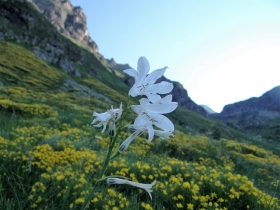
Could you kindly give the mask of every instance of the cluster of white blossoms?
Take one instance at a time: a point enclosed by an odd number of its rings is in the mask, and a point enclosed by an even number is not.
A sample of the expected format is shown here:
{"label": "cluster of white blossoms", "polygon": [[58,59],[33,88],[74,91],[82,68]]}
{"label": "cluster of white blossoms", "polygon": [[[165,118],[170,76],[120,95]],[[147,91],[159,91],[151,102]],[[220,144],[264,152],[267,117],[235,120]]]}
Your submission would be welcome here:
{"label": "cluster of white blossoms", "polygon": [[[171,137],[174,130],[174,125],[168,118],[163,115],[172,112],[177,108],[178,104],[177,102],[172,102],[172,95],[170,94],[162,97],[158,94],[167,94],[171,92],[174,84],[164,81],[154,84],[166,71],[167,67],[155,70],[149,74],[150,66],[148,60],[144,57],[140,57],[138,61],[137,70],[131,69],[124,70],[125,73],[135,78],[135,83],[129,91],[129,95],[133,97],[139,96],[146,96],[139,100],[140,105],[132,105],[131,109],[138,115],[133,124],[128,126],[128,127],[134,131],[118,148],[118,152],[121,153],[126,150],[131,142],[138,136],[144,133],[148,133],[148,142],[152,141],[155,135],[163,138],[167,138]],[[104,132],[108,123],[109,123],[109,133],[115,133],[116,127],[116,123],[120,118],[123,112],[121,104],[119,109],[114,109],[112,108],[104,113],[99,114],[95,112],[94,113],[95,118],[92,123],[95,127],[99,127],[103,126],[102,132]],[[127,184],[139,187],[147,191],[151,198],[152,186],[157,182],[155,181],[151,184],[145,184],[137,183],[118,178],[107,178],[107,184]],[[94,123],[99,122],[98,125]],[[157,126],[157,129],[153,128]]]}
{"label": "cluster of white blossoms", "polygon": [[111,108],[111,109],[106,112],[100,114],[95,112],[93,114],[96,118],[93,120],[91,124],[93,124],[99,121],[99,123],[93,126],[98,127],[99,127],[103,126],[102,133],[105,131],[108,123],[109,121],[109,131],[115,131],[116,128],[115,127],[116,122],[120,119],[121,116],[123,111],[122,108],[122,104],[121,104],[119,109],[113,109],[112,105]]}

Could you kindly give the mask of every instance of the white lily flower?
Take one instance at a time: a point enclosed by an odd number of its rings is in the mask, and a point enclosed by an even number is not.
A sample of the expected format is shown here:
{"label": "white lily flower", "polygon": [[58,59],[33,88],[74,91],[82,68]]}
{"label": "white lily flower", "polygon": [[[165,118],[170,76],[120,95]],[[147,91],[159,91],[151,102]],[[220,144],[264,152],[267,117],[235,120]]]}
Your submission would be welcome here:
{"label": "white lily flower", "polygon": [[106,112],[102,113],[98,114],[100,113],[94,112],[93,114],[96,118],[93,120],[91,124],[93,124],[99,121],[99,123],[95,125],[92,126],[96,127],[100,127],[103,126],[103,128],[101,132],[103,133],[105,130],[108,122],[110,121],[110,124],[109,129],[115,131],[115,123],[118,121],[122,114],[122,104],[120,104],[120,108],[116,109],[113,109],[113,106],[111,106],[111,109]]}
{"label": "white lily flower", "polygon": [[131,76],[135,78],[135,83],[131,89],[130,88],[129,94],[134,97],[140,95],[146,95],[150,101],[154,102],[160,100],[160,96],[157,94],[165,94],[170,92],[173,88],[173,84],[168,82],[163,81],[159,83],[155,84],[156,80],[160,78],[164,73],[166,71],[167,67],[162,68],[154,71],[147,75],[150,69],[150,66],[148,60],[144,57],[139,57],[138,62],[137,71],[133,69],[128,69],[123,71]]}
{"label": "white lily flower", "polygon": [[108,112],[111,116],[111,121],[113,122],[117,122],[120,118],[122,114],[123,109],[122,108],[122,102],[120,105],[120,107],[121,108],[115,109],[114,110],[112,105],[110,110],[108,110]]}
{"label": "white lily flower", "polygon": [[107,184],[126,184],[136,187],[140,188],[148,192],[149,195],[152,200],[152,196],[151,194],[152,190],[152,187],[156,184],[156,180],[155,180],[150,184],[146,184],[134,182],[123,179],[117,178],[107,178]]}
{"label": "white lily flower", "polygon": [[102,113],[98,114],[100,113],[94,112],[93,115],[94,116],[96,117],[92,122],[91,124],[93,124],[99,121],[101,121],[97,124],[93,126],[96,127],[101,127],[103,124],[103,128],[101,132],[103,133],[105,131],[107,124],[109,121],[111,117],[111,116],[108,112]]}
{"label": "white lily flower", "polygon": [[148,142],[152,141],[152,140],[154,136],[154,129],[152,125],[154,125],[159,128],[166,132],[173,132],[174,130],[174,126],[172,122],[166,117],[158,113],[153,112],[145,110],[141,105],[133,105],[132,108],[132,110],[138,114],[138,115],[134,122],[134,126],[139,127],[144,127],[147,129],[148,133]]}

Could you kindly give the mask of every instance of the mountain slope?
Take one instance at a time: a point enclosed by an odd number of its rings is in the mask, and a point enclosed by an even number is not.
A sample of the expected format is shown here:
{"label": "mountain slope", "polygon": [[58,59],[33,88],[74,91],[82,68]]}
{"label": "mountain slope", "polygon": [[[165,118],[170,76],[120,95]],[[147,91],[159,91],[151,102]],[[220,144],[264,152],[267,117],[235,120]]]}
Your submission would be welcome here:
{"label": "mountain slope", "polygon": [[[121,71],[125,69],[130,68],[126,63],[126,65],[118,64],[112,59],[109,60],[104,58],[98,51],[97,45],[92,46],[92,40],[89,35],[86,23],[86,18],[83,11],[80,7],[73,7],[70,1],[66,0],[47,0],[43,1],[37,0],[32,0],[38,9],[58,30],[62,34],[72,38],[78,42],[87,46],[91,49],[93,49],[93,52],[99,61],[104,65],[110,68],[120,71],[120,75],[124,75]],[[187,92],[180,83],[168,80],[164,77],[157,82],[164,80],[173,83],[174,87],[172,92],[173,96],[173,100],[178,102],[179,105],[191,110],[204,116],[208,116],[207,112],[191,100]],[[125,78],[124,81],[131,87],[134,81],[132,78]]]}
{"label": "mountain slope", "polygon": [[24,1],[12,1],[4,1],[0,9],[0,23],[1,21],[0,30],[0,40],[8,41],[20,44],[25,46],[32,51],[36,56],[74,76],[83,78],[89,75],[104,83],[114,89],[117,89],[123,93],[127,92],[128,87],[124,84],[119,76],[117,76],[118,72],[113,71],[107,68],[98,60],[94,54],[83,48],[78,46],[70,40],[60,34],[53,25],[40,14],[31,4]]}
{"label": "mountain slope", "polygon": [[239,112],[248,112],[265,110],[273,112],[277,115],[278,112],[280,112],[280,86],[277,86],[268,91],[261,96],[259,97],[254,97],[244,101],[238,102],[237,102],[233,104],[226,105],[223,109],[221,113],[223,116],[235,114]]}
{"label": "mountain slope", "polygon": [[226,105],[223,110],[220,114],[210,115],[215,119],[222,121],[228,125],[242,130],[255,135],[259,135],[263,138],[267,140],[280,141],[280,86],[277,86],[263,94],[262,96],[258,97],[254,97],[244,101],[237,102],[233,104]]}
{"label": "mountain slope", "polygon": [[[174,137],[164,140],[155,137],[152,142],[148,142],[145,135],[136,138],[123,153],[116,157],[111,156],[109,164],[104,173],[103,168],[108,148],[113,143],[107,132],[100,133],[101,129],[90,125],[93,111],[102,112],[127,100],[128,88],[116,72],[106,67],[90,52],[82,48],[63,36],[36,10],[24,0],[8,0],[0,2],[0,157],[0,209],[43,209],[56,210],[81,209],[90,192],[94,192],[89,199],[88,209],[109,209],[120,208],[125,210],[138,209],[170,209],[185,208],[200,209],[201,207],[227,209],[279,209],[280,188],[278,188],[280,165],[279,159],[280,149],[271,144],[252,140],[247,136],[227,126],[212,120],[183,107],[179,107],[168,116],[176,127]],[[152,201],[146,191],[123,185],[107,185],[105,179],[98,180],[99,174],[106,176],[114,174],[131,178],[132,181],[149,184],[156,179],[157,183],[153,186]],[[118,151],[119,144],[130,135],[125,126],[117,139],[114,150]],[[60,60],[74,66],[80,75],[76,74],[61,64]],[[135,114],[129,111],[127,124],[135,119]],[[223,137],[229,137],[235,140],[214,138],[213,131]],[[131,104],[137,104],[137,99],[131,98]],[[75,61],[76,57],[83,60]]]}
{"label": "mountain slope", "polygon": [[96,43],[92,40],[89,34],[88,30],[86,26],[86,17],[81,8],[79,7],[73,7],[70,1],[64,0],[31,0],[41,13],[56,27],[59,32],[68,37],[70,37],[89,47],[95,52],[98,52],[98,47]]}
{"label": "mountain slope", "polygon": [[[70,111],[75,107],[81,110],[91,111],[96,110],[108,109],[112,103],[116,107],[121,102],[125,102],[129,87],[122,80],[115,71],[107,68],[90,52],[85,49],[78,46],[60,34],[53,25],[48,22],[33,6],[25,2],[9,1],[2,3],[0,20],[1,22],[0,37],[2,38],[0,51],[3,53],[3,59],[1,64],[0,79],[4,86],[5,91],[11,92],[10,88],[20,87],[24,88],[27,95],[31,86],[38,87],[39,95],[45,95],[42,99],[38,99],[40,104],[44,103],[51,105],[54,112],[58,112],[63,106],[65,110]],[[194,133],[211,133],[216,127],[220,128],[223,137],[228,137],[235,138],[241,135],[226,126],[206,118],[182,107],[174,112],[170,117],[178,129]],[[54,74],[49,69],[55,68],[60,76],[60,80],[54,83],[48,82],[44,82],[46,79],[43,74],[38,73],[36,81],[32,74],[36,72],[27,70],[33,68],[35,69],[40,68],[45,74],[50,75]],[[37,96],[29,102],[18,94],[16,101],[18,103],[35,103]],[[61,103],[56,100],[57,96],[51,97],[47,100],[47,92],[50,94],[62,94]],[[4,102],[0,105],[12,112],[14,104],[11,101],[8,109]],[[23,45],[23,48],[9,42],[14,42]],[[185,90],[180,86],[177,87],[187,94]],[[133,103],[138,103],[137,99],[133,99]],[[48,66],[44,69],[37,66]],[[73,100],[79,101],[77,106]],[[43,64],[35,64],[40,62],[45,61]],[[23,59],[16,59],[19,55]],[[23,108],[19,108],[19,112],[22,112]],[[31,95],[37,95],[34,91]],[[69,99],[65,98],[69,93]],[[69,69],[75,69],[71,72]]]}
{"label": "mountain slope", "polygon": [[204,108],[208,114],[214,114],[218,112],[216,112],[206,105],[199,105]]}
{"label": "mountain slope", "polygon": [[87,24],[86,17],[81,7],[74,7],[69,0],[43,0],[45,1],[37,0],[29,0],[38,10],[40,12],[55,26],[59,33],[69,38],[73,41],[92,52],[99,61],[104,65],[109,68],[119,70],[123,70],[130,66],[126,65],[128,64],[122,65],[124,64],[117,64],[112,57],[112,59],[106,59],[103,55],[99,53],[97,44],[93,41],[91,37],[87,28]]}

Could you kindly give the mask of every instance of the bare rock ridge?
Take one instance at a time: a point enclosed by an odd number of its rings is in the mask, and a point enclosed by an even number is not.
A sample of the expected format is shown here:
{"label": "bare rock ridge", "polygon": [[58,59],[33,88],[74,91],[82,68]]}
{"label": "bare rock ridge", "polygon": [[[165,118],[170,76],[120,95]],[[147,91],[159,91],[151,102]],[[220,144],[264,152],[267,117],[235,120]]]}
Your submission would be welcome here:
{"label": "bare rock ridge", "polygon": [[112,68],[119,70],[124,70],[127,64],[123,65],[111,61],[114,59],[106,59],[103,55],[99,53],[98,45],[94,42],[90,36],[87,26],[87,19],[81,7],[78,6],[74,7],[69,0],[27,0],[34,4],[35,8],[45,16],[56,28],[60,33],[69,38],[71,38],[90,48],[94,52],[95,56],[101,63],[107,67]]}
{"label": "bare rock ridge", "polygon": [[74,7],[69,0],[33,0],[32,1],[37,7],[42,14],[56,27],[59,32],[68,37],[70,37],[87,46],[91,48],[94,52],[98,52],[98,47],[96,43],[92,40],[89,34],[86,24],[86,17],[83,11],[80,7]]}

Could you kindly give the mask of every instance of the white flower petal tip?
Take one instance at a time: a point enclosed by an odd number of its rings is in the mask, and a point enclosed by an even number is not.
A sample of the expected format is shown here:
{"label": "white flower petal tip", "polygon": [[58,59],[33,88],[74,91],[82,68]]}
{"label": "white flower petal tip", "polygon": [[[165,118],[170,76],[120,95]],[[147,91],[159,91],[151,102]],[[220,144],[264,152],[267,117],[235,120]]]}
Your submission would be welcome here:
{"label": "white flower petal tip", "polygon": [[[102,113],[99,114],[99,113],[94,112],[93,115],[94,116],[96,117],[92,122],[91,124],[95,127],[99,127],[103,126],[102,133],[105,131],[107,124],[109,121],[111,117],[111,116],[108,112]],[[99,122],[98,124],[94,124],[97,122]]]}
{"label": "white flower petal tip", "polygon": [[156,180],[155,180],[150,184],[146,184],[134,182],[123,179],[117,178],[107,178],[107,184],[125,184],[140,188],[148,192],[149,195],[152,200],[152,194],[151,196],[152,188],[156,183]]}
{"label": "white flower petal tip", "polygon": [[[130,125],[129,124],[128,128],[134,130],[135,132],[139,132],[139,136],[140,135],[143,133],[148,133],[149,135],[148,142],[151,142],[153,138],[152,137],[154,136],[151,137],[149,133],[148,128],[147,128],[143,126],[138,126],[134,124]],[[154,135],[159,137],[163,139],[167,139],[173,137],[174,137],[173,132],[174,131],[155,130],[154,128]]]}
{"label": "white flower petal tip", "polygon": [[119,147],[118,151],[119,153],[123,153],[128,147],[131,142],[138,136],[140,135],[141,131],[136,131],[126,139]]}

